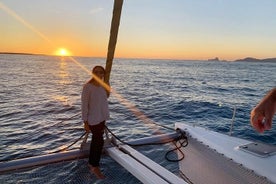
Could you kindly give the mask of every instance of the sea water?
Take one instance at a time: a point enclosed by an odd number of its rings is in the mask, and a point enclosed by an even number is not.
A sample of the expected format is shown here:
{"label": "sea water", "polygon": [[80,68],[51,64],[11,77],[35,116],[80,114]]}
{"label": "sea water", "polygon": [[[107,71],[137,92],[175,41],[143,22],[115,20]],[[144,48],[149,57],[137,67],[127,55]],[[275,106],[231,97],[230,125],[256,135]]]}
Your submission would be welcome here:
{"label": "sea water", "polygon": [[[233,121],[232,135],[242,138],[276,145],[276,132],[275,117],[273,129],[262,134],[258,134],[250,125],[249,119],[251,110],[270,89],[276,86],[276,63],[268,62],[234,62],[140,59],[119,59],[115,58],[113,64],[110,81],[113,91],[109,99],[109,104],[111,117],[107,124],[110,130],[123,141],[145,137],[162,132],[167,133],[173,131],[156,125],[160,125],[172,128],[176,122],[182,122],[199,125],[218,132],[228,134]],[[91,75],[84,68],[90,70],[96,65],[105,65],[105,58],[77,57],[73,60],[65,57],[1,54],[0,59],[0,121],[1,125],[0,136],[0,160],[4,161],[45,154],[60,150],[63,146],[67,146],[79,138],[84,132],[83,125],[80,115],[80,97],[83,84],[90,79]],[[107,176],[106,180],[98,181],[88,172],[87,159],[73,161],[28,169],[0,175],[0,183],[131,183],[139,183],[139,181],[109,157],[103,156],[101,163],[103,171]],[[161,146],[146,146],[137,149],[175,174],[179,174],[177,163],[168,162],[164,156],[172,147],[168,144]],[[80,143],[73,145],[70,149],[78,148]],[[233,111],[236,115],[233,120]],[[149,125],[148,121],[155,124]]]}

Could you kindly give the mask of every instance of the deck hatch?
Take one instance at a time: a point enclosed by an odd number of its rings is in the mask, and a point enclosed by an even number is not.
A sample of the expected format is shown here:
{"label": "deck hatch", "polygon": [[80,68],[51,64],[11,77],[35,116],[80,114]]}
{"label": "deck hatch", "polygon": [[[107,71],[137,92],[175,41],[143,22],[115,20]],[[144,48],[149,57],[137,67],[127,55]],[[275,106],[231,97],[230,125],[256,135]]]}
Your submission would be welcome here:
{"label": "deck hatch", "polygon": [[276,147],[275,145],[271,145],[262,143],[253,142],[251,143],[239,146],[239,150],[240,149],[249,153],[253,154],[257,156],[264,157],[266,157],[276,154]]}

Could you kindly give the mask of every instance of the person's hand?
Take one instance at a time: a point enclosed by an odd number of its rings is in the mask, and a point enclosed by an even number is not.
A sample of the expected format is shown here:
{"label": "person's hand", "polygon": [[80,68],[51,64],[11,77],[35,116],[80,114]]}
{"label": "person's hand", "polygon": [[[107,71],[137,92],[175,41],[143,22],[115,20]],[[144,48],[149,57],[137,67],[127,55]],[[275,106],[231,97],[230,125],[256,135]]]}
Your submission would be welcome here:
{"label": "person's hand", "polygon": [[273,117],[276,111],[276,104],[273,96],[271,92],[270,94],[265,97],[251,112],[251,124],[258,132],[262,133],[266,130],[267,130],[271,129]]}
{"label": "person's hand", "polygon": [[271,129],[272,125],[272,121],[273,115],[271,110],[264,110],[265,108],[261,106],[262,107],[257,107],[252,110],[251,113],[251,124],[258,132],[262,133],[266,130],[267,130]]}
{"label": "person's hand", "polygon": [[88,126],[88,121],[84,121],[84,128],[87,133],[91,132],[90,131],[89,124]]}

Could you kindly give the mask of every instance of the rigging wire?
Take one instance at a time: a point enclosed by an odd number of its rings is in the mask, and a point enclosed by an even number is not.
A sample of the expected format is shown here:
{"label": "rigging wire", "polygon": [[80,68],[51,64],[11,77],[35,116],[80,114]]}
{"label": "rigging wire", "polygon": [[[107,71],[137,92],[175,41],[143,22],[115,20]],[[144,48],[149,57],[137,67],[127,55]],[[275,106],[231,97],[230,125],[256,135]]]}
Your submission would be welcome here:
{"label": "rigging wire", "polygon": [[56,153],[68,150],[70,147],[71,147],[83,138],[83,135],[84,137],[87,133],[88,132],[84,132],[79,138],[69,145],[59,150],[48,153],[49,154]]}
{"label": "rigging wire", "polygon": [[[80,113],[78,113],[70,117],[65,119],[65,120],[60,121],[48,127],[41,128],[43,129],[39,131],[38,131],[33,134],[29,135],[23,139],[29,139],[35,135],[39,134],[43,130],[51,128],[56,126],[57,125],[58,125],[66,121],[72,120],[72,118],[74,118],[80,115]],[[51,152],[49,152],[46,154],[42,154],[40,155],[45,155],[55,153],[61,152],[67,150],[74,145],[83,138],[83,137],[86,133],[86,132],[84,133],[77,139],[72,143],[70,145],[66,146],[63,148],[59,150]],[[0,160],[0,162],[4,162],[14,160],[12,159],[4,159]],[[30,156],[26,156],[26,157],[17,158],[17,159],[21,159],[29,157]],[[39,155],[32,155],[35,156],[41,156]],[[62,147],[64,146],[59,146]]]}
{"label": "rigging wire", "polygon": [[21,139],[30,139],[36,135],[40,134],[41,132],[54,127],[63,123],[67,121],[71,120],[76,117],[80,115],[80,113],[78,113],[74,115],[63,120],[59,121],[56,123],[47,127],[43,127],[39,130],[38,130],[32,134],[30,134],[23,138]]}
{"label": "rigging wire", "polygon": [[[74,145],[84,137],[87,133],[88,132],[84,132],[81,136],[72,143],[69,145],[63,148],[56,151],[45,153],[47,154],[33,155],[32,156],[32,157],[39,156],[41,156],[51,154],[60,152],[68,150],[68,149]],[[5,162],[15,160],[13,159],[2,159],[4,160],[0,160],[0,162]],[[29,158],[29,156],[25,157],[16,158],[16,159],[20,159]]]}

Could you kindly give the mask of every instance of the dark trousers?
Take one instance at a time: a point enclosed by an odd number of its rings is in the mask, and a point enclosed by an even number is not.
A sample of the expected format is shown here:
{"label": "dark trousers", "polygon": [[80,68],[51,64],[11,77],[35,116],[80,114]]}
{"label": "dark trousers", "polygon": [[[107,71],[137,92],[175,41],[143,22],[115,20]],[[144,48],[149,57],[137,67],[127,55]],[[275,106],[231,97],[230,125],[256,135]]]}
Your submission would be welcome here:
{"label": "dark trousers", "polygon": [[98,167],[99,165],[100,160],[104,143],[103,135],[104,133],[105,125],[105,121],[104,121],[99,124],[91,126],[90,124],[89,127],[92,133],[92,140],[90,146],[89,164],[93,166],[94,167]]}

